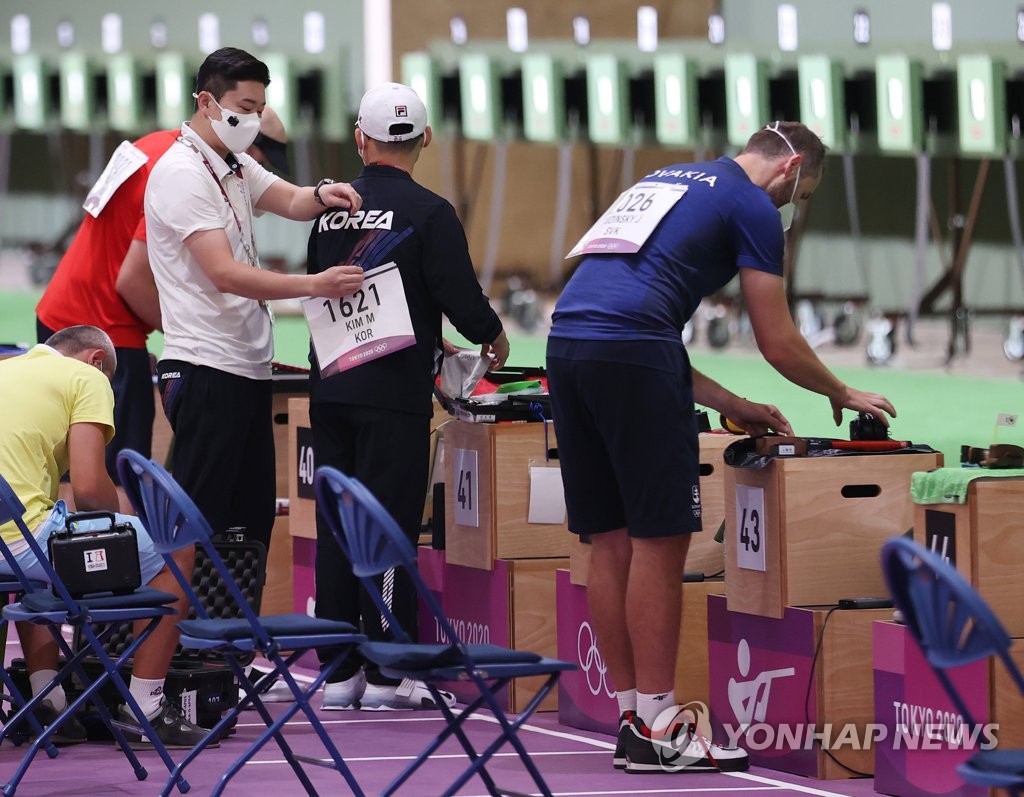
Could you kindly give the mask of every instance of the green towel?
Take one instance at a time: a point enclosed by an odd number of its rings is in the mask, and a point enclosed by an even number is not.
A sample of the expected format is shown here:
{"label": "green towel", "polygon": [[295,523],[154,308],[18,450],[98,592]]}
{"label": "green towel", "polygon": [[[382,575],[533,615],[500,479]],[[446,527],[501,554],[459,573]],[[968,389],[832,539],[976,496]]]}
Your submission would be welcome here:
{"label": "green towel", "polygon": [[961,504],[966,503],[969,482],[979,478],[999,478],[1024,477],[1024,469],[956,468],[937,468],[931,471],[913,473],[911,477],[911,497],[915,504]]}

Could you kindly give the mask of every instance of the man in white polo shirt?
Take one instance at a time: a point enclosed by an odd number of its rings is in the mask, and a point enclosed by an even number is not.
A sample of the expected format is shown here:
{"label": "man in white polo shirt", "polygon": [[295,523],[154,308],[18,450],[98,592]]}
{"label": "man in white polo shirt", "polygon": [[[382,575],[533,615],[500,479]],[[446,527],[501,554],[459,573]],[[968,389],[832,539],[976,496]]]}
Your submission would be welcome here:
{"label": "man in white polo shirt", "polygon": [[339,266],[314,275],[277,273],[260,270],[252,223],[254,209],[296,220],[313,220],[324,207],[358,209],[362,199],[348,184],[323,179],[316,187],[298,187],[263,169],[245,152],[258,134],[269,76],[268,67],[245,51],[223,47],[207,57],[197,73],[195,114],[182,126],[180,137],[154,167],[145,192],[148,252],[159,294],[166,343],[158,369],[163,407],[175,434],[174,475],[217,532],[238,525],[246,528],[248,537],[269,546],[276,496],[271,402],[272,318],[267,300],[309,296],[339,297],[356,291],[363,282],[359,266]]}

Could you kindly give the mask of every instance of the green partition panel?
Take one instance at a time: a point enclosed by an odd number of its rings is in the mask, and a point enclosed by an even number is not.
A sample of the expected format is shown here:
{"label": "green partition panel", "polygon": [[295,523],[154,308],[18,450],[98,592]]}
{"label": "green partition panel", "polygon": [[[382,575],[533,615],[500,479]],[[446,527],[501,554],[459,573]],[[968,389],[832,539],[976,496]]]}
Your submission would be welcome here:
{"label": "green partition panel", "polygon": [[655,132],[658,143],[668,146],[691,146],[697,141],[700,122],[698,104],[698,75],[696,63],[682,54],[674,53],[658,53],[654,60],[655,92]]}
{"label": "green partition panel", "polygon": [[923,84],[921,63],[907,55],[884,55],[876,60],[876,92],[878,120],[878,144],[883,152],[906,154],[920,152],[923,147]]}
{"label": "green partition panel", "polygon": [[498,137],[500,129],[501,109],[500,87],[498,67],[494,59],[484,53],[466,53],[459,58],[459,76],[462,117],[462,132],[466,138],[476,140],[492,140]]}
{"label": "green partition panel", "polygon": [[621,145],[626,141],[629,131],[629,110],[628,77],[625,63],[617,56],[605,53],[592,53],[586,60],[588,120],[588,134],[591,141],[598,144]]}
{"label": "green partition panel", "polygon": [[173,53],[163,53],[158,55],[155,63],[157,124],[160,129],[179,129],[183,121],[191,118],[195,106],[192,94],[194,90],[195,74],[184,55]]}
{"label": "green partition panel", "polygon": [[769,121],[769,105],[768,66],[764,60],[752,54],[746,53],[731,53],[726,56],[725,63],[727,138],[730,145],[743,147],[753,133]]}
{"label": "green partition panel", "polygon": [[1007,145],[1006,104],[1006,67],[1002,61],[987,55],[960,56],[957,63],[958,126],[960,151],[965,154],[984,156],[997,156],[1005,154]]}
{"label": "green partition panel", "polygon": [[798,58],[798,75],[800,99],[800,120],[819,136],[825,145],[833,150],[844,150],[847,145],[847,128],[842,65],[827,55],[805,55]]}
{"label": "green partition panel", "polygon": [[107,87],[108,123],[113,130],[128,132],[139,132],[150,126],[145,119],[145,104],[143,94],[143,66],[137,57],[126,53],[119,53],[108,58],[106,80]]}
{"label": "green partition panel", "polygon": [[443,119],[443,109],[440,70],[437,63],[428,53],[422,52],[405,53],[401,60],[402,82],[412,88],[424,103],[427,110],[429,124],[433,127],[437,127]]}
{"label": "green partition panel", "polygon": [[523,120],[524,136],[527,140],[544,143],[553,143],[564,139],[566,134],[564,70],[561,64],[554,56],[544,53],[528,53],[523,58],[522,70],[523,90]]}
{"label": "green partition panel", "polygon": [[94,75],[95,71],[93,63],[84,53],[64,53],[59,60],[59,83],[60,89],[59,116],[62,127],[70,130],[85,131],[96,126],[96,114],[97,108]]}
{"label": "green partition panel", "polygon": [[278,53],[264,53],[259,58],[267,65],[271,80],[266,89],[266,101],[279,116],[289,136],[298,134],[299,112],[299,89],[298,84],[299,70],[295,62],[286,55]]}
{"label": "green partition panel", "polygon": [[44,130],[49,125],[51,104],[49,75],[46,62],[37,54],[22,54],[14,57],[12,65],[14,118],[17,127],[29,130]]}

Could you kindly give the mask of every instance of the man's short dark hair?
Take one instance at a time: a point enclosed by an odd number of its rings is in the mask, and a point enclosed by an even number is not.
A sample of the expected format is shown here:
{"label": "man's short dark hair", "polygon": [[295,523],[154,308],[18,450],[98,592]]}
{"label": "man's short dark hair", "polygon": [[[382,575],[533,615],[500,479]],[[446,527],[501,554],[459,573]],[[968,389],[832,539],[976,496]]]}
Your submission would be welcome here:
{"label": "man's short dark hair", "polygon": [[267,86],[270,82],[269,70],[266,64],[247,52],[238,48],[224,47],[213,52],[204,61],[198,70],[196,82],[196,93],[207,91],[218,100],[226,93],[235,89],[239,82],[255,81]]}
{"label": "man's short dark hair", "polygon": [[820,177],[827,149],[818,136],[802,123],[781,121],[765,127],[760,129],[751,136],[743,152],[757,154],[769,158],[778,158],[791,156],[792,151],[786,141],[802,156],[802,175]]}
{"label": "man's short dark hair", "polygon": [[49,337],[46,341],[47,345],[67,355],[74,355],[86,349],[113,349],[110,337],[102,330],[92,325],[77,325],[62,329]]}

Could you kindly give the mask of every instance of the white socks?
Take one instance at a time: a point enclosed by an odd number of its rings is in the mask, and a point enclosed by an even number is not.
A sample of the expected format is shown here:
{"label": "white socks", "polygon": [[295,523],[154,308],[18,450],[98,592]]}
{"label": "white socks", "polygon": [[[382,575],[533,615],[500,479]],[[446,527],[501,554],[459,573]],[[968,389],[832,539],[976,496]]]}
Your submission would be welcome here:
{"label": "white socks", "polygon": [[[42,691],[57,675],[57,671],[52,669],[44,669],[29,674],[29,680],[32,694],[35,695]],[[58,684],[48,694],[44,701],[50,703],[55,711],[59,713],[63,711],[67,706],[67,701],[65,692],[62,686]]]}
{"label": "white socks", "polygon": [[130,680],[129,691],[139,704],[142,711],[148,719],[152,719],[159,713],[163,698],[164,679],[142,679],[133,675]]}
{"label": "white socks", "polygon": [[647,727],[652,727],[656,719],[663,711],[676,705],[675,692],[673,690],[665,693],[653,694],[637,693],[637,714]]}
{"label": "white socks", "polygon": [[616,692],[616,698],[618,705],[620,715],[628,711],[636,711],[637,707],[637,690],[634,688],[629,690]]}

